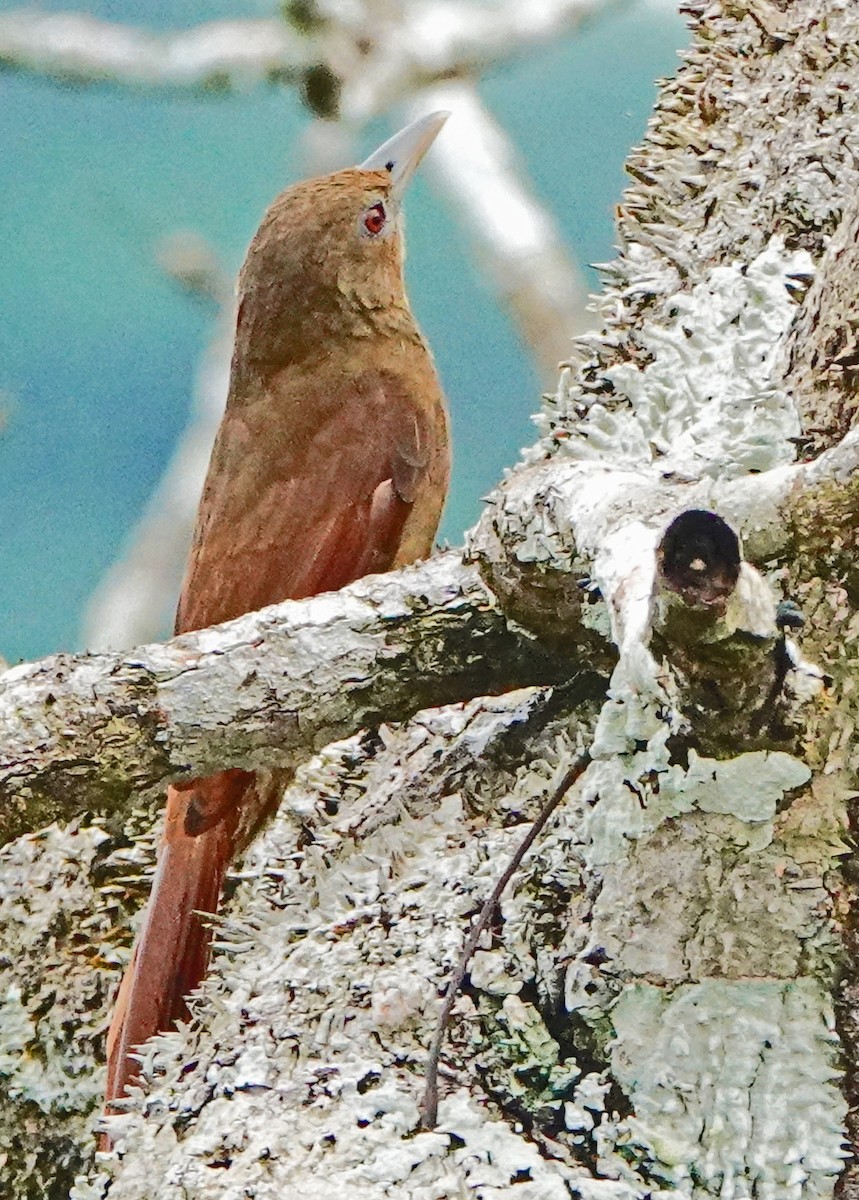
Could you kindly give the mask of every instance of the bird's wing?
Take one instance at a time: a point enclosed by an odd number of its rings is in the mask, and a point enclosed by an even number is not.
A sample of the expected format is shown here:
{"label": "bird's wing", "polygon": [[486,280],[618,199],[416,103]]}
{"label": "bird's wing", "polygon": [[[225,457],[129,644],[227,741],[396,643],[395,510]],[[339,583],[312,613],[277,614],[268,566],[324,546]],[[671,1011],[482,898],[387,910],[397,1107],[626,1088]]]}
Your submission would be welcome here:
{"label": "bird's wing", "polygon": [[[402,382],[392,374],[366,372],[319,397],[289,398],[290,424],[275,419],[283,398],[271,391],[250,411],[237,406],[227,411],[213,456],[177,617],[177,632],[202,627],[287,598],[296,599],[339,588],[363,575],[391,568],[412,506],[439,437],[424,409],[414,403]],[[230,469],[219,469],[227,458]]]}
{"label": "bird's wing", "polygon": [[[380,388],[349,413],[330,413],[309,441],[296,440],[279,451],[256,432],[250,439],[241,416],[231,411],[224,418],[216,454],[233,454],[228,490],[220,491],[217,472],[204,497],[177,620],[179,630],[201,627],[288,597],[297,598],[340,587],[366,573],[387,569],[393,562],[418,486],[427,468],[430,430],[420,415]],[[247,808],[272,811],[271,781],[233,769],[168,790],[167,826],[145,924],[114,1009],[108,1048],[107,1102],[123,1094],[138,1070],[132,1052],[142,1041],[188,1015],[185,997],[205,976],[210,939],[198,912],[216,912],[225,872],[235,852],[238,826],[254,820]],[[269,452],[265,470],[253,457],[260,445]],[[273,791],[279,799],[284,780]]]}
{"label": "bird's wing", "polygon": [[[297,598],[340,587],[368,572],[386,570],[394,561],[410,511],[444,435],[395,378],[365,374],[323,395],[296,397],[265,393],[257,405],[227,409],[213,454],[177,618],[179,631],[205,626],[286,598]],[[209,938],[197,912],[216,912],[223,878],[242,828],[273,808],[284,782],[232,769],[168,791],[166,833],[144,928],[115,1008],[109,1042],[108,1101],[123,1094],[138,1070],[129,1052],[157,1030],[166,1028],[187,1013],[184,997],[205,975]],[[435,506],[428,519],[426,552],[430,551],[437,513]],[[277,404],[289,402],[290,424],[278,420]]]}

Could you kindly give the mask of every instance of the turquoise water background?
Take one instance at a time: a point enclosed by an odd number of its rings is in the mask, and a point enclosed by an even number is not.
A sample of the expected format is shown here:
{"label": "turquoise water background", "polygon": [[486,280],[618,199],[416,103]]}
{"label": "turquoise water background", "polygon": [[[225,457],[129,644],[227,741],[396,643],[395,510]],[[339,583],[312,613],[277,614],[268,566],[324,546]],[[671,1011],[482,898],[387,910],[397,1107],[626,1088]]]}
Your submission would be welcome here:
{"label": "turquoise water background", "polygon": [[[88,598],[138,518],[186,422],[196,362],[206,342],[211,315],[165,278],[153,259],[156,243],[176,229],[199,229],[234,270],[268,200],[300,172],[298,137],[306,118],[293,92],[274,88],[218,99],[163,98],[102,88],[72,89],[9,73],[0,79],[0,393],[9,418],[0,436],[0,654],[12,661],[79,646],[81,619]],[[515,139],[538,193],[552,210],[582,265],[612,256],[612,210],[623,188],[622,160],[642,134],[655,92],[654,79],[673,72],[687,33],[678,17],[646,5],[607,14],[584,31],[494,71],[481,84],[483,97]],[[471,263],[453,217],[419,180],[410,195],[408,276],[413,305],[433,348],[453,411],[455,476],[441,534],[455,544],[477,516],[480,500],[533,435],[529,417],[539,404],[539,382],[511,327]],[[220,16],[268,14],[268,8],[211,3],[179,6],[147,0],[105,2],[88,8],[98,16],[161,27]],[[381,125],[367,134],[367,151],[389,131]]]}

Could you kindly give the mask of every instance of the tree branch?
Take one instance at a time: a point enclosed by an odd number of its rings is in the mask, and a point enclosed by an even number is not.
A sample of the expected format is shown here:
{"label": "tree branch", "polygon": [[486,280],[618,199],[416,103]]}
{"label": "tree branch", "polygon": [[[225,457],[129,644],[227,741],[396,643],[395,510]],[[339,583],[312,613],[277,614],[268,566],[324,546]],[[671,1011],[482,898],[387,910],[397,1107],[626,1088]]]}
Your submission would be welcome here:
{"label": "tree branch", "polygon": [[[342,592],[280,606],[128,655],[62,656],[12,670],[2,677],[0,720],[5,752],[0,760],[0,802],[7,802],[0,833],[6,839],[60,816],[67,818],[87,808],[121,808],[131,794],[229,766],[294,765],[320,747],[366,726],[404,719],[421,708],[563,677],[570,669],[558,648],[589,668],[609,672],[616,660],[609,638],[622,654],[647,644],[653,621],[655,567],[661,536],[672,517],[691,510],[728,510],[738,529],[752,528],[757,552],[772,557],[795,536],[790,520],[826,483],[853,505],[859,436],[852,435],[814,463],[777,468],[727,485],[708,480],[679,484],[644,471],[610,471],[600,462],[553,461],[516,472],[494,498],[473,538],[473,551],[504,612],[543,638],[546,651],[510,626],[472,568],[453,552],[394,575],[360,582]],[[774,600],[768,612],[765,587],[726,591],[726,637],[736,628],[764,638],[774,635]],[[599,585],[604,616],[590,612],[590,581]]]}
{"label": "tree branch", "polygon": [[859,275],[859,201],[854,194],[850,199],[842,218],[817,266],[801,311],[786,341],[780,360],[785,385],[795,397],[803,422],[803,443],[807,454],[832,446],[855,424],[859,405],[856,388],[859,359],[857,296],[856,280]]}
{"label": "tree branch", "polygon": [[514,0],[496,4],[463,3],[458,0],[402,0],[397,6],[358,4],[347,9],[337,3],[324,5],[334,34],[327,46],[327,61],[343,83],[339,112],[346,120],[360,124],[410,98],[420,88],[456,78],[474,78],[492,65],[574,30],[596,14],[625,1],[621,0],[544,0],[526,5]]}
{"label": "tree branch", "polygon": [[275,606],[216,627],[122,655],[56,656],[0,675],[0,809],[0,837],[4,841],[56,818],[69,819],[82,811],[123,809],[131,795],[227,767],[294,766],[326,744],[370,726],[403,720],[421,708],[569,677],[575,669],[509,626],[473,567],[463,566],[457,553],[449,553],[395,574],[370,578],[340,592]]}

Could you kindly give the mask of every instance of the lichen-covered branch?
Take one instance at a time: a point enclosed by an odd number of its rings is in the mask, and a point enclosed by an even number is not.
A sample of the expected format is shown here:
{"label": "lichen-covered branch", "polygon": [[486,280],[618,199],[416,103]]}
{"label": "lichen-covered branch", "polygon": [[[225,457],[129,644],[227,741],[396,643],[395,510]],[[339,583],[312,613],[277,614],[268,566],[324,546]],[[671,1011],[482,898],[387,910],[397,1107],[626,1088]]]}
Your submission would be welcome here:
{"label": "lichen-covered branch", "polygon": [[[678,486],[597,463],[533,465],[511,477],[472,538],[472,551],[500,604],[480,585],[476,573],[451,553],[397,576],[357,584],[334,597],[298,602],[132,653],[52,660],[7,672],[0,695],[4,748],[0,763],[1,828],[7,838],[59,816],[67,819],[85,809],[111,809],[126,802],[130,794],[227,766],[294,765],[328,742],[384,720],[401,719],[420,707],[563,677],[562,652],[580,668],[611,672],[617,651],[647,645],[654,622],[664,647],[688,645],[689,623],[653,619],[659,585],[655,572],[665,527],[719,499],[720,487],[711,481]],[[729,635],[739,630],[767,641],[775,636],[775,598],[747,564],[721,586],[719,615]],[[763,474],[739,496],[731,489],[733,514],[741,526],[761,517],[763,497],[780,515],[785,540],[790,532],[784,516],[794,507],[806,473],[818,488],[825,473],[823,461]],[[830,465],[853,479],[853,442],[830,453]],[[702,603],[712,618],[713,600],[669,583],[685,605]],[[510,632],[509,617],[537,634],[538,640]],[[756,675],[756,686],[769,690],[767,673]]]}
{"label": "lichen-covered branch", "polygon": [[795,397],[803,420],[804,437],[803,448],[806,454],[817,453],[839,441],[856,424],[859,361],[859,304],[856,285],[859,269],[859,202],[853,195],[818,265],[801,313],[786,343],[782,359],[785,385]]}
{"label": "lichen-covered branch", "polygon": [[512,630],[475,573],[451,553],[391,576],[370,578],[336,594],[276,606],[217,627],[124,654],[56,657],[0,675],[0,830],[4,841],[59,817],[68,820],[84,811],[121,809],[135,794],[222,768],[298,764],[324,745],[369,726],[405,719],[418,709],[531,683],[554,681],[573,674],[578,666],[549,657],[537,642]]}
{"label": "lichen-covered branch", "polygon": [[[531,688],[418,713],[410,721],[329,747],[300,769],[272,828],[250,852],[193,1025],[144,1047],[140,1087],[110,1127],[118,1149],[77,1181],[73,1200],[174,1200],[236,1195],[421,1199],[461,1193],[582,1200],[742,1200],[751,1195],[810,1200],[856,1195],[859,1122],[859,898],[845,861],[857,828],[859,620],[850,570],[858,437],[843,427],[814,462],[796,461],[809,432],[782,370],[785,344],[828,239],[859,184],[859,8],[833,0],[798,0],[782,8],[759,0],[734,6],[694,5],[696,39],[676,80],[665,85],[621,212],[622,254],[606,268],[605,331],[580,343],[543,415],[543,437],[491,498],[470,549],[501,608],[560,660],[573,649],[611,678],[606,689]],[[52,1061],[79,1067],[39,976],[39,956],[18,923],[4,972],[8,1087],[29,1098],[21,1138],[79,1127],[33,1070],[32,1045],[57,1047]],[[479,943],[441,1055],[438,1127],[422,1132],[418,1105],[443,986],[515,845],[570,764],[587,753],[590,763],[502,900],[497,920]],[[10,870],[5,921],[25,907],[29,926],[64,929],[47,899],[27,892],[33,868]],[[31,1181],[45,1149],[25,1157],[13,1141],[0,1178]],[[99,927],[83,954],[116,942]],[[826,326],[824,296],[810,325]],[[141,838],[127,849],[139,865]]]}

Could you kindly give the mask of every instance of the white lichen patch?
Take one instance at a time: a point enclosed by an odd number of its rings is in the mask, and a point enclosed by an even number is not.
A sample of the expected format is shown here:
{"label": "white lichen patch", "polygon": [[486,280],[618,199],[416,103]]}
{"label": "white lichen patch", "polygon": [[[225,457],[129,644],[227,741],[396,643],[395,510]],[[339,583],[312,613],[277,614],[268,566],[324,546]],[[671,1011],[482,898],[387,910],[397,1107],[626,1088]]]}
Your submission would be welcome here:
{"label": "white lichen patch", "polygon": [[[782,752],[752,752],[724,762],[691,755],[688,771],[659,759],[652,746],[636,755],[593,763],[583,783],[584,806],[579,825],[587,840],[577,849],[586,872],[600,883],[591,913],[588,940],[577,951],[565,974],[565,1006],[595,1022],[603,1018],[618,979],[630,975],[660,983],[696,980],[712,975],[790,978],[815,962],[826,968],[834,952],[829,900],[821,878],[844,850],[835,838],[826,850],[819,830],[807,862],[793,861],[805,852],[797,841],[787,845],[788,828],[775,825],[777,810],[791,793],[808,782],[810,773],[806,765]],[[593,948],[598,946],[603,963],[598,969],[589,962]]]}
{"label": "white lichen patch", "polygon": [[644,324],[639,337],[652,359],[643,369],[621,363],[607,372],[615,387],[629,398],[644,439],[660,457],[661,468],[688,477],[744,474],[777,466],[795,457],[790,439],[799,434],[799,422],[792,400],[771,385],[771,376],[780,341],[796,311],[787,286],[790,275],[812,272],[811,258],[804,252],[788,252],[777,237],[749,265],[734,263],[714,268],[703,282],[667,298],[657,318]]}
{"label": "white lichen patch", "polygon": [[773,370],[783,337],[797,309],[787,289],[793,275],[810,275],[814,267],[806,251],[788,251],[776,236],[749,264],[738,261],[715,266],[698,283],[664,294],[638,330],[636,339],[647,361],[621,361],[606,368],[605,377],[615,390],[610,403],[596,402],[560,445],[560,453],[577,458],[610,458],[620,469],[652,462],[662,475],[687,480],[710,476],[735,477],[776,467],[794,459],[793,439],[801,432],[795,406],[785,392],[772,383]]}
{"label": "white lichen patch", "polygon": [[641,1170],[685,1197],[719,1196],[721,1200],[749,1200],[750,1196],[784,1200],[823,1200],[831,1195],[844,1160],[843,1131],[846,1103],[838,1088],[837,1045],[830,1002],[815,981],[801,978],[791,982],[707,980],[666,993],[663,989],[638,984],[625,990],[613,1008],[612,1072],[628,1095],[635,1113],[617,1123],[605,1145],[604,1170],[616,1169],[623,1178],[630,1155]]}
{"label": "white lichen patch", "polygon": [[623,758],[614,757],[593,763],[588,772],[587,789],[597,798],[583,823],[590,841],[584,856],[591,867],[626,860],[632,842],[654,832],[661,824],[692,810],[730,815],[745,823],[761,824],[765,843],[770,840],[777,806],[787,793],[805,784],[812,775],[807,765],[782,751],[758,751],[741,754],[730,760],[717,760],[698,756],[694,750],[690,750],[688,770],[670,762],[665,744],[653,743],[646,750]]}
{"label": "white lichen patch", "polygon": [[[0,968],[0,1071],[4,1091],[17,1101],[30,1103],[46,1113],[87,1111],[99,1086],[92,1057],[102,1019],[96,1003],[89,1021],[83,1016],[87,1001],[97,1002],[102,985],[88,968],[86,953],[105,925],[105,914],[96,913],[95,892],[86,873],[106,835],[98,828],[78,829],[71,837],[55,826],[35,836],[22,839],[0,850],[0,922],[4,931],[3,960]],[[67,1004],[76,1001],[81,1005],[80,1023],[75,1034],[69,1029]],[[76,939],[82,951],[75,954]]]}
{"label": "white lichen patch", "polygon": [[[143,1059],[144,1091],[130,1102],[130,1113],[112,1120],[123,1169],[109,1188],[112,1200],[152,1195],[154,1170],[159,1198],[254,1195],[258,1197],[409,1196],[417,1200],[454,1195],[503,1196],[513,1183],[520,1197],[566,1197],[571,1166],[545,1160],[529,1137],[500,1120],[478,1092],[466,1102],[443,1097],[440,1132],[420,1132],[418,1102],[422,1089],[427,1033],[434,1021],[446,973],[460,952],[466,915],[474,910],[522,835],[521,809],[549,787],[559,768],[554,753],[544,761],[533,759],[485,796],[468,784],[469,800],[447,781],[483,772],[496,743],[519,725],[544,692],[520,692],[499,699],[422,714],[402,730],[381,729],[377,743],[348,742],[314,759],[288,792],[280,816],[247,862],[237,904],[219,929],[220,954],[199,1005],[204,1032],[190,1039],[185,1031],[150,1042]],[[506,992],[504,961],[483,958],[490,996],[499,999],[506,1044],[545,1073],[557,1066],[558,1050],[535,1007]],[[107,1175],[79,1181],[76,1198],[103,1194]],[[518,820],[505,829],[480,811],[491,803]],[[473,1014],[464,1018],[460,1037],[481,1043]],[[566,1069],[570,1085],[580,1072]]]}
{"label": "white lichen patch", "polygon": [[800,787],[810,779],[811,772],[808,766],[789,754],[779,751],[759,751],[741,754],[730,760],[718,761],[699,757],[694,751],[690,751],[690,764],[682,790],[700,811],[732,815],[745,822],[770,822],[774,818],[777,804],[788,792]]}

